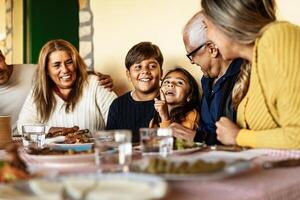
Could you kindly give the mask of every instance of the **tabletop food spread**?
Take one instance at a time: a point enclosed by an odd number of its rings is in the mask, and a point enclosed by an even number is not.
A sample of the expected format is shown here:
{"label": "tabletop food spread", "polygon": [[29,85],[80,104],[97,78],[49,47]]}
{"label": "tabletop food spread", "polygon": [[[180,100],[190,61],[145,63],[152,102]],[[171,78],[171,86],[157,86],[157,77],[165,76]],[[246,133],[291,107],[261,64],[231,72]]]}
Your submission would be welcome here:
{"label": "tabletop food spread", "polygon": [[[166,156],[159,154],[143,155],[141,144],[136,144],[132,149],[132,157],[128,171],[119,173],[109,173],[101,171],[95,160],[96,156],[94,146],[94,139],[89,130],[81,130],[76,126],[69,128],[51,128],[46,137],[47,142],[44,148],[37,149],[31,148],[24,148],[20,142],[8,146],[5,152],[1,150],[0,171],[0,198],[16,199],[24,197],[31,199],[59,199],[63,197],[67,199],[96,199],[100,195],[112,199],[160,199],[168,195],[174,184],[183,185],[195,181],[199,183],[203,183],[229,179],[231,177],[242,177],[246,173],[250,174],[254,171],[271,170],[275,168],[293,168],[299,165],[300,153],[293,151],[258,149],[245,149],[235,146],[207,146],[201,143],[186,144],[182,143],[175,145],[172,152]],[[109,152],[121,151],[121,146],[116,149],[110,149]],[[115,192],[116,191],[127,191],[125,196]],[[265,161],[259,158],[266,157],[271,158]]]}

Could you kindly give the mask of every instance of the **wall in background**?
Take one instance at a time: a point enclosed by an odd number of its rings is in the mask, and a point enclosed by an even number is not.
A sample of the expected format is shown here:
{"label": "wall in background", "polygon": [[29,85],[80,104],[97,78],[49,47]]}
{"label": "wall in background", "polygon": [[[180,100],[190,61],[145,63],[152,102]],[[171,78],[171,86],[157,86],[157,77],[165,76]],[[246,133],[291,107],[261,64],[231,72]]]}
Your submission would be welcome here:
{"label": "wall in background", "polygon": [[111,74],[114,80],[118,94],[122,94],[132,88],[126,77],[124,60],[127,52],[134,44],[143,41],[150,41],[156,44],[160,47],[165,59],[163,67],[165,71],[177,65],[183,66],[192,72],[199,81],[200,69],[190,64],[185,56],[186,52],[181,37],[182,29],[187,20],[200,8],[200,0],[186,0],[182,1],[166,0],[112,0],[106,1],[90,0],[94,18],[94,57],[95,69],[102,72]]}
{"label": "wall in background", "polygon": [[4,40],[6,36],[6,29],[5,31],[6,24],[6,20],[4,20],[6,17],[6,11],[5,0],[0,0],[0,49],[3,53],[4,51],[5,44]]}
{"label": "wall in background", "polygon": [[80,9],[79,12],[79,52],[81,56],[82,56],[89,70],[93,70],[94,68],[94,46],[93,37],[94,33],[93,26],[93,16],[90,5],[90,0],[79,0]]}
{"label": "wall in background", "polygon": [[23,15],[22,17],[23,9],[23,0],[0,0],[0,48],[6,57],[6,63],[23,63]]}
{"label": "wall in background", "polygon": [[[202,73],[198,67],[190,64],[185,56],[186,52],[183,45],[182,38],[182,29],[186,22],[194,13],[200,9],[200,0],[186,0],[182,1],[166,0],[112,0],[106,1],[90,0],[94,18],[94,68],[98,71],[111,74],[115,82],[117,93],[121,94],[130,89],[130,84],[125,75],[125,68],[124,61],[127,51],[135,44],[141,41],[151,41],[160,47],[165,58],[164,69],[166,71],[176,65],[180,65],[191,71],[196,79],[199,80]],[[277,0],[279,18],[288,20],[300,25],[300,14],[298,10],[300,6],[300,1],[296,0]]]}
{"label": "wall in background", "polygon": [[24,63],[23,60],[23,32],[24,28],[23,23],[23,0],[13,0],[13,48],[14,46],[13,51],[12,57],[14,65],[15,64],[20,64]]}
{"label": "wall in background", "polygon": [[298,25],[300,25],[300,14],[299,10],[300,6],[300,1],[298,0],[276,0],[278,11],[277,9],[277,13],[278,19],[285,20],[289,21]]}
{"label": "wall in background", "polygon": [[[149,40],[160,46],[165,58],[165,62],[164,67],[166,70],[177,64],[184,66],[193,73],[199,81],[201,74],[200,69],[190,64],[184,55],[186,53],[181,38],[181,32],[183,27],[186,22],[196,11],[200,9],[200,0],[187,0],[183,1],[163,0],[111,0],[107,1],[95,0],[89,0],[91,8],[93,12],[94,20],[93,29],[94,27],[94,54],[91,58],[94,60],[95,70],[111,74],[115,81],[116,88],[120,88],[116,91],[120,94],[131,88],[125,76],[125,71],[124,60],[127,52],[131,46],[140,41]],[[13,54],[11,63],[23,63],[23,19],[23,0],[13,0]],[[285,19],[300,25],[300,13],[297,11],[300,6],[300,1],[296,0],[277,0],[278,10],[278,18]],[[48,17],[53,18],[54,12],[49,12]],[[66,28],[54,30],[59,33]],[[1,0],[0,4],[7,0]],[[58,1],[56,7],[59,3],[64,1]],[[84,2],[87,0],[80,0],[79,1]],[[0,19],[1,23],[5,19]]]}
{"label": "wall in background", "polygon": [[24,50],[25,54],[24,61],[30,63],[35,63],[37,62],[40,50],[43,45],[50,40],[55,39],[64,39],[68,41],[78,48],[79,46],[79,38],[78,34],[79,20],[79,4],[78,0],[35,0],[24,0],[24,14],[26,19],[25,22]]}
{"label": "wall in background", "polygon": [[1,14],[0,19],[2,19],[2,21],[0,24],[0,47],[2,50],[2,51],[6,58],[7,62],[11,62],[12,61],[13,49],[13,43],[12,45],[13,37],[13,17],[12,13],[13,5],[13,0],[6,0],[0,2],[1,7],[0,10]]}

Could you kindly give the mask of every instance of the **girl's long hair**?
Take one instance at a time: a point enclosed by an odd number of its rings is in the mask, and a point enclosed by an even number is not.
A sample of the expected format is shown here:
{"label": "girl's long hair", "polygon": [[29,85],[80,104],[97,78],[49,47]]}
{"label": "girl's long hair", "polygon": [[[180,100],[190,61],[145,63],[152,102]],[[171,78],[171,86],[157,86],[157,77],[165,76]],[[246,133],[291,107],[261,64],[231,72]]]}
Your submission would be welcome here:
{"label": "girl's long hair", "polygon": [[[177,67],[167,72],[162,81],[163,82],[164,80],[168,75],[169,74],[173,72],[178,72],[183,74],[187,78],[189,86],[190,86],[190,90],[188,94],[189,99],[185,105],[183,105],[173,108],[170,112],[170,117],[171,123],[173,122],[180,123],[185,120],[186,114],[194,109],[198,110],[198,108],[200,100],[199,88],[197,83],[193,76],[186,70],[181,67]],[[161,121],[161,119],[157,111],[154,115],[153,122],[154,125],[158,126]]]}
{"label": "girl's long hair", "polygon": [[62,51],[67,52],[70,56],[73,62],[73,64],[76,70],[76,79],[71,91],[66,101],[66,112],[73,111],[73,110],[80,99],[82,95],[85,84],[87,80],[88,75],[86,70],[86,66],[83,60],[74,46],[68,42],[64,40],[59,39],[57,40],[52,40],[46,43],[42,48],[39,55],[38,63],[37,74],[35,82],[33,89],[33,96],[34,102],[36,106],[39,121],[46,122],[50,117],[54,110],[56,106],[56,101],[54,95],[53,88],[55,87],[55,83],[52,80],[48,74],[48,69],[49,55],[56,51]]}

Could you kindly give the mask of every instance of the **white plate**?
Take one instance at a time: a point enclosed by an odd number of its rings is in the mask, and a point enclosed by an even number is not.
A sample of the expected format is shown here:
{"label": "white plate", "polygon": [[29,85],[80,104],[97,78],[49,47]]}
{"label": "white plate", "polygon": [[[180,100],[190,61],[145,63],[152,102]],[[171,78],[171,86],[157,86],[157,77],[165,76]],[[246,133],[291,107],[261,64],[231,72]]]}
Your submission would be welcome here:
{"label": "white plate", "polygon": [[216,180],[233,176],[248,172],[254,168],[254,166],[251,162],[243,160],[239,160],[241,161],[236,161],[235,163],[227,164],[226,165],[223,169],[219,171],[206,173],[190,174],[164,174],[163,176],[166,180],[173,181],[187,181],[194,180],[203,182],[207,181]]}
{"label": "white plate", "polygon": [[86,200],[98,200],[101,196],[101,199],[120,200],[118,199],[126,200],[159,199],[165,197],[167,190],[167,183],[162,179],[158,177],[150,175],[146,175],[131,173],[123,174],[94,174],[59,177],[52,179],[34,179],[17,186],[23,193],[24,197],[26,194],[32,194],[37,197],[50,196],[54,199],[63,193],[69,199],[83,199],[82,196],[86,192]]}
{"label": "white plate", "polygon": [[21,151],[20,155],[25,161],[31,164],[48,163],[75,163],[90,162],[94,162],[95,155],[94,154],[94,153],[73,154],[55,155],[35,155],[29,154],[24,151]]}
{"label": "white plate", "polygon": [[72,144],[56,143],[52,143],[48,145],[54,149],[58,150],[62,150],[66,151],[71,150],[78,152],[82,151],[86,151],[91,150],[93,143],[78,143]]}
{"label": "white plate", "polygon": [[[255,166],[251,161],[238,159],[234,159],[230,160],[226,159],[225,160],[218,158],[210,157],[209,159],[203,158],[199,158],[199,156],[194,156],[188,155],[190,156],[181,156],[167,157],[168,161],[175,163],[175,165],[180,165],[180,163],[185,162],[192,163],[196,161],[197,160],[201,160],[214,163],[214,162],[223,161],[225,162],[225,166],[221,169],[217,171],[210,172],[204,173],[197,173],[183,174],[179,173],[169,174],[156,174],[170,181],[186,181],[190,180],[205,181],[214,180],[232,176],[247,172],[253,169]],[[144,158],[144,159],[134,162],[133,165],[137,166],[142,169],[146,168],[148,164],[149,158]],[[144,172],[141,173],[144,174]]]}
{"label": "white plate", "polygon": [[[195,143],[198,145],[195,147],[189,148],[178,150],[174,150],[173,149],[172,154],[176,155],[187,154],[195,152],[200,150],[206,147],[207,146],[203,143]],[[133,149],[133,150],[138,151],[142,151],[142,149],[141,145],[136,145],[138,146],[134,146]],[[159,154],[158,152],[157,154]]]}
{"label": "white plate", "polygon": [[195,148],[190,148],[178,150],[173,150],[173,154],[178,155],[185,154],[189,154],[200,150],[204,147],[193,147]]}

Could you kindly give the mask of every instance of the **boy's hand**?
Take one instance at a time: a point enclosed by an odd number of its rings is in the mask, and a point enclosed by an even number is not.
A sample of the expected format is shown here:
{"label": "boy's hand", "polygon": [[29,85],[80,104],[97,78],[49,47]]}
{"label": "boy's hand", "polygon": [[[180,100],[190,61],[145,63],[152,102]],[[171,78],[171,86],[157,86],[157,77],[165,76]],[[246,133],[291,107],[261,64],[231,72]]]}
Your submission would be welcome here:
{"label": "boy's hand", "polygon": [[103,74],[99,72],[94,73],[98,76],[98,80],[101,86],[102,86],[110,91],[114,90],[113,89],[113,80],[110,75]]}
{"label": "boy's hand", "polygon": [[156,98],[153,100],[155,101],[154,106],[156,110],[159,114],[163,122],[164,121],[168,121],[169,119],[168,107],[165,96],[162,90],[160,90],[160,100]]}

